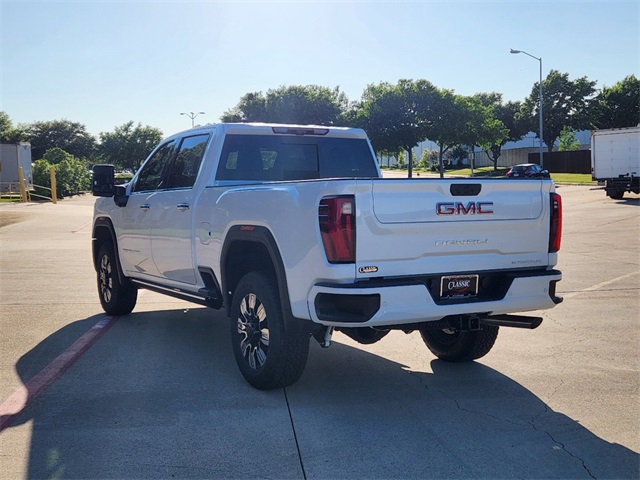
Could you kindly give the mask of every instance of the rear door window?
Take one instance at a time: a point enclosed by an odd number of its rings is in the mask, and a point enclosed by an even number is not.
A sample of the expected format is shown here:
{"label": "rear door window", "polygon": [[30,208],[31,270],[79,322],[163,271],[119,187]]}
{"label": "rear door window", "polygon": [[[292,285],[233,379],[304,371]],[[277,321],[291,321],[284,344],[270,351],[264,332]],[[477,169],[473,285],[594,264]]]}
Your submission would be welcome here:
{"label": "rear door window", "polygon": [[185,137],[182,141],[174,160],[171,164],[167,178],[167,189],[186,188],[191,188],[195,183],[200,167],[209,136],[208,134]]}
{"label": "rear door window", "polygon": [[301,137],[262,135],[226,135],[216,178],[220,180],[277,181],[329,178],[370,178],[378,176],[374,158],[367,142],[363,139],[330,138],[305,136]]}

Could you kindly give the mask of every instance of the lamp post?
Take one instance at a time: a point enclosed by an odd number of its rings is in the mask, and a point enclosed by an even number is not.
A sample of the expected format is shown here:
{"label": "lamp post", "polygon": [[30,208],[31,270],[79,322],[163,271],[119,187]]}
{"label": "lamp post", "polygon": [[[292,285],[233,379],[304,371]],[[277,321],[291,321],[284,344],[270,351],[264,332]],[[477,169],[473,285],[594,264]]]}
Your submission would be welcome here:
{"label": "lamp post", "polygon": [[205,114],[205,112],[198,112],[196,113],[192,112],[186,113],[182,112],[184,113],[180,113],[180,115],[185,115],[191,118],[192,124],[192,128],[194,128],[194,120],[197,116],[201,114]]}
{"label": "lamp post", "polygon": [[539,153],[540,167],[543,168],[543,144],[542,146],[543,138],[543,93],[542,80],[543,82],[542,73],[542,59],[534,56],[524,51],[512,49],[510,49],[510,54],[517,54],[522,53],[526,55],[539,61],[540,67],[539,95],[539,128],[540,146]]}

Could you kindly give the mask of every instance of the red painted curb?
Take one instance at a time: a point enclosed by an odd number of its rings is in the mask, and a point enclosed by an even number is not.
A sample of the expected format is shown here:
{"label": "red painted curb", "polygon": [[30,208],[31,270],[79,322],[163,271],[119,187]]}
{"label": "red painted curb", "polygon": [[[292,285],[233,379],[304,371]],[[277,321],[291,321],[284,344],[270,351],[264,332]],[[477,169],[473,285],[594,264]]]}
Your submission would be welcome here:
{"label": "red painted curb", "polygon": [[22,412],[30,402],[51,385],[93,345],[120,317],[109,317],[105,316],[46,367],[18,389],[0,405],[0,433],[9,427],[15,416]]}

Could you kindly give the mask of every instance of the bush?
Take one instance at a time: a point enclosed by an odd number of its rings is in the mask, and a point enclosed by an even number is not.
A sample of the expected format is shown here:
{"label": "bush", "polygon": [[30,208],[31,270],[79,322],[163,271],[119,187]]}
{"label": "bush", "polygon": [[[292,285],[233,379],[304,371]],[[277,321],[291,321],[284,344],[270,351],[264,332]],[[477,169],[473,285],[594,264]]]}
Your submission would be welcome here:
{"label": "bush", "polygon": [[[56,175],[57,197],[61,198],[67,195],[72,195],[88,191],[90,187],[90,174],[84,161],[77,158],[58,148],[46,151],[43,159],[34,162],[33,169],[34,184],[49,188],[51,187],[50,176],[50,169],[53,165]],[[45,196],[51,195],[48,190],[40,189],[36,188],[36,193]]]}

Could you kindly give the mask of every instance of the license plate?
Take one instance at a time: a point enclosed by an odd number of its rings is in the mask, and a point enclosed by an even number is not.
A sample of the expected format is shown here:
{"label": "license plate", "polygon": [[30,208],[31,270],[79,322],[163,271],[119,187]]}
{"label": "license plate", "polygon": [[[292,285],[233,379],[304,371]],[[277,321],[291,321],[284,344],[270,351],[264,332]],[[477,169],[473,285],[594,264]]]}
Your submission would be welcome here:
{"label": "license plate", "polygon": [[440,294],[441,298],[460,298],[477,296],[478,290],[478,283],[479,275],[459,275],[457,276],[445,276],[441,277],[441,285]]}

